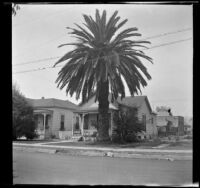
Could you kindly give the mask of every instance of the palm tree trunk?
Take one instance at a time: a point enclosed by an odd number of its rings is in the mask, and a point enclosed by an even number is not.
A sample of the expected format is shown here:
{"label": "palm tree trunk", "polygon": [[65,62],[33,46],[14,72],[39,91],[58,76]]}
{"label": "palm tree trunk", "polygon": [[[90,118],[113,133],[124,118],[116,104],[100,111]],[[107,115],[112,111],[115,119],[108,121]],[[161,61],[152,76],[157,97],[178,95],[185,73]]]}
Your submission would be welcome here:
{"label": "palm tree trunk", "polygon": [[107,80],[106,82],[102,82],[100,87],[99,90],[99,94],[98,98],[99,104],[99,120],[98,139],[100,141],[106,141],[110,140],[109,135],[109,116],[108,112],[109,108],[109,103],[108,99],[109,91],[109,84]]}

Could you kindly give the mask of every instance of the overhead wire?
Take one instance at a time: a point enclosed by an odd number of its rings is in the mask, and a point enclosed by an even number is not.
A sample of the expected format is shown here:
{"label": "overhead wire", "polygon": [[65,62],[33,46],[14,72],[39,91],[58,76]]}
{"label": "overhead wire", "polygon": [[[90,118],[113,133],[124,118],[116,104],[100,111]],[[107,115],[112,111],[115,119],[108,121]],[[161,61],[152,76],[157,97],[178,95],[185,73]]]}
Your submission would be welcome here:
{"label": "overhead wire", "polygon": [[167,43],[165,43],[163,44],[150,47],[151,48],[144,49],[142,50],[147,50],[159,47],[173,44],[186,41],[189,40],[193,39],[192,38],[192,37],[189,38],[180,40],[174,41]]}
{"label": "overhead wire", "polygon": [[36,63],[40,62],[47,61],[59,58],[59,57],[63,57],[61,56],[57,56],[53,57],[47,58],[36,60],[30,61],[18,64],[12,65],[15,66],[20,66],[28,64]]}
{"label": "overhead wire", "polygon": [[[149,47],[151,48],[143,49],[144,50],[149,50],[151,49],[160,47],[169,45],[182,42],[187,41],[193,39],[191,38],[186,38],[188,39],[179,40],[167,43],[164,43],[160,45]],[[56,56],[58,57],[54,57],[42,59],[29,62],[27,63],[31,64],[29,63],[34,63],[39,62],[46,61],[59,58],[59,57],[63,57],[61,56]],[[103,58],[108,56],[102,56],[99,58]],[[20,72],[16,72],[13,74],[20,73],[21,73],[21,71]],[[95,60],[93,59],[89,59],[91,60],[87,60],[90,61]],[[41,70],[45,69],[45,67],[41,69]],[[115,55],[111,55],[109,57],[113,56]],[[123,54],[118,54],[121,55]],[[50,67],[53,68],[55,67]],[[26,62],[25,64],[27,64]],[[23,70],[22,72],[24,72]]]}
{"label": "overhead wire", "polygon": [[165,33],[152,36],[145,38],[142,40],[152,39],[162,37],[167,35],[176,34],[174,33],[184,32],[190,30],[192,30],[192,28],[187,28],[183,29],[175,31]]}
{"label": "overhead wire", "polygon": [[32,69],[23,71],[21,71],[13,73],[14,74],[24,73],[38,71],[43,70],[51,68],[55,68],[62,67],[61,64],[60,66],[52,67],[52,66],[40,68],[36,69]]}
{"label": "overhead wire", "polygon": [[[175,34],[176,33],[183,32],[193,29],[191,28],[187,28],[183,29],[175,31],[164,33],[157,35],[151,36],[140,40],[144,40],[157,38],[162,37],[168,35]],[[66,35],[62,35],[57,38],[52,40],[50,40],[43,44],[38,45],[39,47],[39,48],[53,41],[54,41],[63,36],[64,36]],[[22,63],[14,65],[15,66],[17,66],[21,64],[25,64],[26,63]],[[18,55],[16,56],[14,57],[16,57],[20,56]],[[34,47],[35,48],[38,46]]]}

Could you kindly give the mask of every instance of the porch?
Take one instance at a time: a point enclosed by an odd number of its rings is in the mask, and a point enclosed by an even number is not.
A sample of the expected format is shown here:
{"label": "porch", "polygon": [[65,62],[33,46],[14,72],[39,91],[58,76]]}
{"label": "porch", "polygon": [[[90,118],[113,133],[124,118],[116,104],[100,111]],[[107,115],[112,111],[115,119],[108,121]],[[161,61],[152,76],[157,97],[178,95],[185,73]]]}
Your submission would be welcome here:
{"label": "porch", "polygon": [[34,116],[35,122],[37,126],[37,127],[36,131],[39,136],[39,139],[46,139],[50,138],[51,132],[53,112],[52,110],[42,109],[36,109],[38,110],[34,110]]}
{"label": "porch", "polygon": [[[74,120],[72,128],[72,136],[82,136],[87,137],[96,136],[97,132],[97,123],[99,119],[99,115],[98,111],[94,111],[92,112],[76,112],[75,111],[73,120]],[[109,136],[113,135],[112,134],[113,122],[113,111],[109,111]]]}

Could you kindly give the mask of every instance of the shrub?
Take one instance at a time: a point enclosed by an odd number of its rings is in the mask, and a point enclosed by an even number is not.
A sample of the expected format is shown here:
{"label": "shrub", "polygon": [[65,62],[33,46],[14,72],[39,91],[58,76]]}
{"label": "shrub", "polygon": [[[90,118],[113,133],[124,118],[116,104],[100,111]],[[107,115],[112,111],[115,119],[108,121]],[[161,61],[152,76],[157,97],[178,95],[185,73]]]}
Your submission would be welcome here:
{"label": "shrub", "polygon": [[138,140],[136,134],[132,133],[133,134],[128,134],[125,139],[126,142],[138,142]]}
{"label": "shrub", "polygon": [[96,137],[97,136],[97,132],[96,131],[92,133],[91,137]]}
{"label": "shrub", "polygon": [[120,143],[122,141],[129,142],[133,142],[138,141],[137,138],[136,133],[141,132],[143,129],[144,131],[144,126],[142,124],[138,119],[137,114],[137,108],[129,107],[128,107],[124,109],[123,106],[119,106],[119,112],[116,112],[113,117],[113,118],[115,125],[114,129],[113,131],[116,136],[113,137],[113,140],[117,141],[118,138]]}
{"label": "shrub", "polygon": [[13,110],[12,108],[13,116],[13,138],[14,140],[18,138],[24,136],[28,138],[26,139],[32,139],[36,137],[37,137],[36,131],[36,126],[33,115],[33,109],[31,105],[27,102],[25,97],[21,93],[17,87],[16,85],[13,85],[12,91],[13,97],[12,95],[13,103]]}
{"label": "shrub", "polygon": [[55,134],[51,134],[51,139],[55,139],[56,137],[56,135]]}

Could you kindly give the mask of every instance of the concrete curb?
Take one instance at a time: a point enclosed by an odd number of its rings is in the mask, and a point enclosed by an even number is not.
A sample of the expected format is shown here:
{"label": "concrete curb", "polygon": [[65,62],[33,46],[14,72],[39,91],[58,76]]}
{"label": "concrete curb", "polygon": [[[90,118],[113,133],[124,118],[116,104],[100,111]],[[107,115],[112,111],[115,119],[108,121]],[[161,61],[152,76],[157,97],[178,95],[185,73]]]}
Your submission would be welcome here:
{"label": "concrete curb", "polygon": [[83,150],[75,148],[71,149],[61,149],[63,148],[57,149],[53,149],[43,148],[36,146],[31,147],[23,146],[14,146],[13,149],[24,151],[34,152],[38,152],[55,154],[55,153],[59,154],[63,154],[75,156],[81,156],[106,157],[110,157],[115,158],[113,157],[128,158],[147,159],[155,159],[159,160],[163,159],[171,161],[178,160],[192,160],[192,155],[169,154],[151,153],[147,153],[123,152],[119,152],[115,151],[115,152],[95,150]]}

